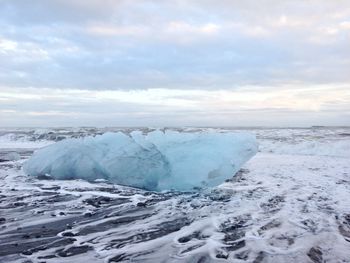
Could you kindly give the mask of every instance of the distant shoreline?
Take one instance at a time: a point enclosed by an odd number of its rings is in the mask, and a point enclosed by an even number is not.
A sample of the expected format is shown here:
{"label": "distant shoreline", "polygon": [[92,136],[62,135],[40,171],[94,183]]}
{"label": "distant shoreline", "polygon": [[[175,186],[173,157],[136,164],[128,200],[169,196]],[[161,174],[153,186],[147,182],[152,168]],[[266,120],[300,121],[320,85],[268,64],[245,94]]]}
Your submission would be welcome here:
{"label": "distant shoreline", "polygon": [[204,128],[211,129],[209,128],[218,129],[218,128],[225,129],[329,129],[346,128],[344,129],[350,128],[350,126],[336,126],[317,125],[313,126],[0,126],[0,129],[142,129],[146,128],[151,129],[177,129],[181,128],[192,129],[206,129]]}

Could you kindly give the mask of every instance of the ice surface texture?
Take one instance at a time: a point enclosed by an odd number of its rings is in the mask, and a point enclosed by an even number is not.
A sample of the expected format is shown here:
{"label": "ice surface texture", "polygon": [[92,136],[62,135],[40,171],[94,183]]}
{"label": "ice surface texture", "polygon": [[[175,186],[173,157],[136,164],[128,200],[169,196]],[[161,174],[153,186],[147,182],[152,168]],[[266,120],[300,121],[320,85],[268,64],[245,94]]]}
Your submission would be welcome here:
{"label": "ice surface texture", "polygon": [[145,135],[140,132],[133,132],[129,135],[120,132],[116,133],[107,133],[94,137],[87,137],[79,139],[69,139],[50,145],[35,152],[31,158],[24,164],[24,170],[28,175],[36,176],[48,174],[57,179],[84,179],[90,181],[98,179],[104,179],[110,182],[118,184],[158,191],[171,189],[185,191],[198,187],[215,186],[232,177],[246,161],[250,159],[257,151],[257,142],[253,135],[241,133],[197,132],[190,133],[171,131],[154,131]]}

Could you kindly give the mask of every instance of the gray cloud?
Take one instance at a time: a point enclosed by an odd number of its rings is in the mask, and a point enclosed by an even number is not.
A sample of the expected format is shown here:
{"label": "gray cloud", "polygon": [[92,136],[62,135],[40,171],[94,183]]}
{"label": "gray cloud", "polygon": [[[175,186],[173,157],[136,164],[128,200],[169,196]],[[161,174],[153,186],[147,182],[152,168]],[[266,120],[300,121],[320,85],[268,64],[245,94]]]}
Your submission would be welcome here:
{"label": "gray cloud", "polygon": [[[350,3],[346,0],[298,0],[288,1],[266,0],[259,1],[251,0],[177,0],[169,1],[147,0],[104,0],[50,0],[23,1],[19,0],[0,0],[0,113],[1,125],[43,126],[48,125],[245,125],[304,125],[311,124],[349,125],[350,103],[349,91],[350,83]],[[108,91],[115,92],[112,100],[104,97]],[[47,95],[38,99],[41,92]]]}
{"label": "gray cloud", "polygon": [[350,76],[347,69],[350,63],[350,49],[348,45],[350,30],[348,23],[350,15],[350,4],[346,1],[262,1],[258,4],[254,1],[151,1],[68,1],[64,0],[44,1],[5,1],[0,1],[0,48],[0,66],[2,70],[0,80],[3,85],[22,87],[46,87],[84,89],[144,89],[148,88],[209,89],[224,88],[228,89],[247,84],[268,85],[278,85],[291,82],[309,83],[340,83],[349,82]]}

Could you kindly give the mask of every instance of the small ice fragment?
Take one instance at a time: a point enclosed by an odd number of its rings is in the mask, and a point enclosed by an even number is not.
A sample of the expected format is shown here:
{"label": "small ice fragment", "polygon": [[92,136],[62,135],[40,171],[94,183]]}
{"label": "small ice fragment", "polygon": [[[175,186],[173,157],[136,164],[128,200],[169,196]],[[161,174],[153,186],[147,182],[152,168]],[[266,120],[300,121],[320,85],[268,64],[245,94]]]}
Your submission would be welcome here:
{"label": "small ice fragment", "polygon": [[17,161],[21,158],[19,154],[16,152],[10,152],[2,156],[0,156],[1,161]]}

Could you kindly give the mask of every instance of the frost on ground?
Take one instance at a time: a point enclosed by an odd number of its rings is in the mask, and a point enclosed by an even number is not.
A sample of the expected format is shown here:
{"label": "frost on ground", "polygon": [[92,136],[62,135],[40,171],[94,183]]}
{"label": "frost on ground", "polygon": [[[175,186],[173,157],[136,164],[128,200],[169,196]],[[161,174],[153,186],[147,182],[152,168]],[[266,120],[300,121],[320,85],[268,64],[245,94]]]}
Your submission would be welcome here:
{"label": "frost on ground", "polygon": [[68,139],[38,150],[24,165],[24,170],[27,174],[36,176],[49,175],[56,179],[84,179],[90,181],[98,179],[103,179],[109,182],[150,190],[168,190],[173,189],[183,191],[201,187],[216,186],[228,179],[239,170],[241,166],[257,152],[257,145],[255,137],[247,133],[191,132],[163,131],[155,131],[145,134],[138,132],[133,132],[129,135],[121,132],[115,133],[109,133],[77,139]]}
{"label": "frost on ground", "polygon": [[[350,130],[338,129],[270,130],[254,130],[262,147],[260,152],[246,164],[233,179],[215,188],[195,193],[164,192],[157,193],[104,183],[89,183],[85,181],[57,181],[46,178],[38,179],[25,176],[21,169],[23,161],[29,156],[28,149],[16,149],[23,159],[16,161],[5,161],[0,164],[0,262],[256,262],[350,262],[350,157],[346,149],[350,149]],[[8,153],[9,148],[0,150]]]}

